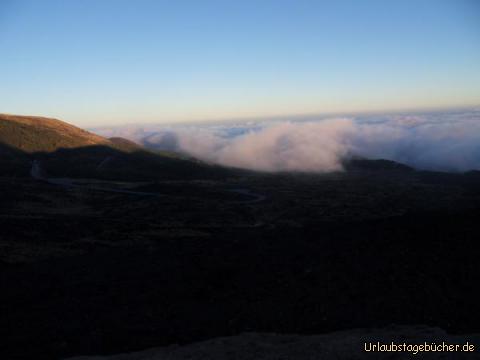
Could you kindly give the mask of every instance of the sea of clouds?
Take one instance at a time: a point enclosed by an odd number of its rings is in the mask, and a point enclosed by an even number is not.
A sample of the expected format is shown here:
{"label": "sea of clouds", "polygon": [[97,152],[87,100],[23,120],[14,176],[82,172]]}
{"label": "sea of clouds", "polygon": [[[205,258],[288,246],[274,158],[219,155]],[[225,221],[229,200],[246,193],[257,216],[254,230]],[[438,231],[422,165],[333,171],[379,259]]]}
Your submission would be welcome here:
{"label": "sea of clouds", "polygon": [[264,171],[293,171],[326,172],[342,170],[343,160],[352,156],[370,159],[384,159],[396,161],[420,169],[461,172],[480,169],[480,110],[439,112],[415,114],[403,114],[324,118],[297,118],[290,120],[274,120],[229,122],[212,124],[182,125],[134,125],[112,128],[94,129],[98,133],[105,136],[121,136],[137,142],[153,149],[179,152],[206,161],[227,166]]}

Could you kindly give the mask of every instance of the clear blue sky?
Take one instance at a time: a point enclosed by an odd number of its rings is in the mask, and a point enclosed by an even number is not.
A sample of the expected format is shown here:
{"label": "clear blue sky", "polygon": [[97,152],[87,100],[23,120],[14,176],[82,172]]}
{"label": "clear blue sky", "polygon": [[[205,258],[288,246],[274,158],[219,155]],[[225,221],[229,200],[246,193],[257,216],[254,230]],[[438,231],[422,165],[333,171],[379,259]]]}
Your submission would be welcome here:
{"label": "clear blue sky", "polygon": [[0,112],[53,116],[81,125],[102,125],[138,122],[154,122],[315,113],[427,108],[480,105],[480,0],[355,0],[350,1],[260,0],[189,1],[177,0],[0,0]]}

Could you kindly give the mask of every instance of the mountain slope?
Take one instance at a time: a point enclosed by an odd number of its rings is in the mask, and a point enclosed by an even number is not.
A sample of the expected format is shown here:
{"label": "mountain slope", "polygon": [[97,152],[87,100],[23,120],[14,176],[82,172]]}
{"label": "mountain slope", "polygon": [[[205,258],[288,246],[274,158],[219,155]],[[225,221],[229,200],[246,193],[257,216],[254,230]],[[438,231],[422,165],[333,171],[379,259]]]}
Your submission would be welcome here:
{"label": "mountain slope", "polygon": [[108,139],[112,146],[124,151],[130,152],[144,150],[142,146],[130,140],[124,138],[118,137],[112,137]]}
{"label": "mountain slope", "polygon": [[229,171],[225,169],[178,157],[173,154],[161,154],[150,152],[134,142],[121,138],[115,138],[107,139],[56,119],[28,116],[20,116],[0,114],[0,175],[10,175],[27,176],[33,159],[40,161],[42,167],[50,177],[81,177],[98,178],[112,180],[141,180],[209,178],[223,176]]}
{"label": "mountain slope", "polygon": [[0,114],[0,143],[27,153],[42,152],[51,152],[61,148],[75,148],[96,145],[101,145],[112,146],[113,144],[107,139],[84,130],[59,120],[49,118],[29,116],[21,116]]}

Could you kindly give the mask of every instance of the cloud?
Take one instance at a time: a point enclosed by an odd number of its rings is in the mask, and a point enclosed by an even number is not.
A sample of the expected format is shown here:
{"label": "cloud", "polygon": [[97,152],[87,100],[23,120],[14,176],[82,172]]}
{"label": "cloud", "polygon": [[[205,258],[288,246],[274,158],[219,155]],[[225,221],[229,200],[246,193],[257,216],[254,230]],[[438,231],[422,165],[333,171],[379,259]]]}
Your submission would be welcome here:
{"label": "cloud", "polygon": [[[400,162],[421,169],[448,171],[465,171],[473,169],[480,169],[480,111],[465,112],[397,115],[374,117],[342,118],[296,121],[272,121],[225,125],[201,125],[158,127],[133,131],[130,127],[126,137],[139,141],[148,147],[179,152],[213,163],[240,168],[265,171],[291,171],[328,172],[342,170],[343,159],[352,156],[357,156],[372,159],[386,159]],[[116,128],[115,135],[124,135]],[[128,135],[137,134],[137,138]]]}
{"label": "cloud", "polygon": [[480,117],[478,113],[471,117],[457,116],[427,116],[414,118],[410,117],[395,117],[374,125],[358,125],[355,136],[349,141],[352,146],[351,151],[357,155],[368,158],[383,158],[400,162],[421,169],[448,171],[465,171],[475,169],[480,169]]}

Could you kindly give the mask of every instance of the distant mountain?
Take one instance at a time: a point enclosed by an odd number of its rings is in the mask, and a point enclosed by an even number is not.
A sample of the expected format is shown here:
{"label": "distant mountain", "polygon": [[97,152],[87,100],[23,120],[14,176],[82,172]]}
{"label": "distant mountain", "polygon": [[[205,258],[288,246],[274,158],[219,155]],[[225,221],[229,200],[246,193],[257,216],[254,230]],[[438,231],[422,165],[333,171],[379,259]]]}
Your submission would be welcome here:
{"label": "distant mountain", "polygon": [[41,165],[43,170],[51,177],[83,177],[116,180],[150,180],[180,178],[207,178],[225,176],[229,170],[195,161],[184,159],[174,154],[161,153],[154,153],[129,140],[117,137],[108,139],[56,119],[30,116],[21,116],[0,114],[0,175],[7,175],[28,176],[33,159],[37,160]]}
{"label": "distant mountain", "polygon": [[344,168],[348,171],[386,171],[409,172],[414,171],[413,168],[401,163],[396,162],[391,160],[377,159],[351,158],[353,159],[346,159],[343,164]]}

